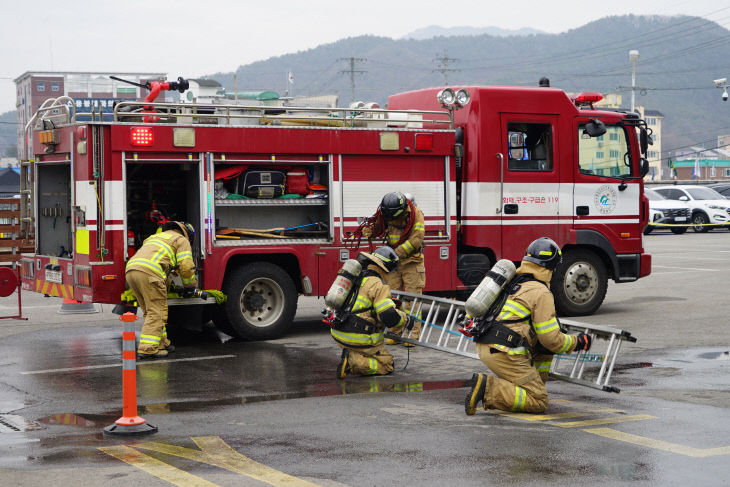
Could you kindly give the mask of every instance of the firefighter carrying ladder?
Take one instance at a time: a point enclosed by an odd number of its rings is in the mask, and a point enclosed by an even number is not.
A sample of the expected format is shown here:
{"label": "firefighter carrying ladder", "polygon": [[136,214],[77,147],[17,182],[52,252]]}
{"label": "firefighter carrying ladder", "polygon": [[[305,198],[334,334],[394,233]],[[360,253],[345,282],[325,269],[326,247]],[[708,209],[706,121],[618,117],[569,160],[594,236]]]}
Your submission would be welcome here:
{"label": "firefighter carrying ladder", "polygon": [[[560,320],[561,327],[564,331],[589,334],[592,339],[591,353],[581,351],[568,354],[555,354],[549,374],[553,378],[609,392],[620,392],[619,388],[609,385],[610,380],[622,342],[636,342],[636,338],[627,331],[609,327],[588,324],[571,320]],[[412,302],[410,314],[421,322],[422,326],[419,340],[409,338],[410,331],[404,329],[401,336],[386,332],[386,337],[450,353],[478,359],[476,348],[472,338],[466,336],[459,332],[459,317],[465,313],[464,302],[442,298],[392,290],[392,295],[405,302]]]}

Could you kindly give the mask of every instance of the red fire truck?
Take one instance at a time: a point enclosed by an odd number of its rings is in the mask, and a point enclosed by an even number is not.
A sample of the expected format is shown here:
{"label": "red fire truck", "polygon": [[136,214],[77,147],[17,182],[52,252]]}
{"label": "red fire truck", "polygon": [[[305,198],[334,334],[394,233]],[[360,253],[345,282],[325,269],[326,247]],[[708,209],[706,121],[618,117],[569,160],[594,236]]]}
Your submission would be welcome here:
{"label": "red fire truck", "polygon": [[648,203],[643,195],[647,125],[631,112],[592,109],[600,95],[588,92],[572,98],[560,89],[470,86],[456,89],[427,89],[390,96],[388,110],[359,106],[337,109],[209,103],[204,104],[121,102],[110,115],[76,113],[66,97],[44,103],[27,127],[35,156],[25,164],[31,199],[24,222],[35,229],[36,254],[21,261],[22,289],[87,302],[118,304],[125,289],[124,267],[135,248],[165,220],[186,220],[198,229],[194,249],[201,289],[222,289],[229,299],[219,306],[198,299],[170,300],[170,328],[177,318],[212,320],[222,331],[255,340],[281,336],[292,324],[299,295],[325,296],[341,263],[372,244],[353,249],[350,233],[376,209],[383,195],[392,190],[411,194],[426,217],[425,249],[428,293],[449,295],[474,288],[496,259],[520,260],[530,240],[548,235],[563,247],[563,262],[554,275],[552,288],[562,315],[591,314],[603,303],[609,277],[617,283],[633,281],[650,273],[651,259],[642,248],[642,229],[646,223]]}

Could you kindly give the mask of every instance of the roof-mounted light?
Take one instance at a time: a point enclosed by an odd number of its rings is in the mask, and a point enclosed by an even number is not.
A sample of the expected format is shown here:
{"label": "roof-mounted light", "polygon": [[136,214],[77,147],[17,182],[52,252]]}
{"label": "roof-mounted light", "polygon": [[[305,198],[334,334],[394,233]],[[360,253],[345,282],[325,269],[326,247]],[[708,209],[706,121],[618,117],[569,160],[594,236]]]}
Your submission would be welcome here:
{"label": "roof-mounted light", "polygon": [[592,106],[593,103],[601,101],[603,98],[602,94],[597,92],[583,92],[578,95],[575,99],[576,106]]}
{"label": "roof-mounted light", "polygon": [[465,89],[461,89],[456,92],[455,96],[456,100],[456,104],[462,107],[469,103],[470,99],[470,95],[468,91]]}
{"label": "roof-mounted light", "polygon": [[449,108],[449,107],[453,106],[456,100],[456,96],[455,91],[449,88],[442,89],[437,95],[437,99],[441,106],[445,108]]}

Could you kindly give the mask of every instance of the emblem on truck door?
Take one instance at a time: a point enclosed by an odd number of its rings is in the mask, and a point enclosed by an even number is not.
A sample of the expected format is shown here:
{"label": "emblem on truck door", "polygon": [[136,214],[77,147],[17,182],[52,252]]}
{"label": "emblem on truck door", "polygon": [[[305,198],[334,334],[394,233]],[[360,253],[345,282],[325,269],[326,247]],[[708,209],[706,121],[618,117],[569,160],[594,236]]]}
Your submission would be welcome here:
{"label": "emblem on truck door", "polygon": [[613,212],[616,206],[617,198],[617,192],[612,186],[606,185],[601,185],[594,194],[594,202],[596,207],[601,214],[608,214]]}

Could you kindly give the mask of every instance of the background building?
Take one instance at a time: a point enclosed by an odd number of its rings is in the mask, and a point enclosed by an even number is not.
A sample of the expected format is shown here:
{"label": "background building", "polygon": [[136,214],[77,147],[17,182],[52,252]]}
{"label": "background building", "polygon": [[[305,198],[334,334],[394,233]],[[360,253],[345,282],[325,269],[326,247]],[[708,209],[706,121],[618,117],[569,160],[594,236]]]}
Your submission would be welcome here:
{"label": "background building", "polygon": [[106,72],[55,72],[27,71],[14,80],[16,85],[17,137],[18,157],[26,160],[24,137],[24,130],[27,123],[46,99],[67,96],[74,99],[76,111],[89,112],[93,106],[96,112],[112,113],[113,102],[143,98],[147,93],[146,89],[111,79],[111,75],[140,84],[165,78],[165,73],[152,73],[134,72],[128,73]]}

